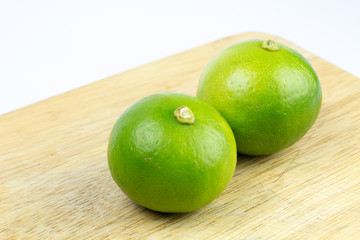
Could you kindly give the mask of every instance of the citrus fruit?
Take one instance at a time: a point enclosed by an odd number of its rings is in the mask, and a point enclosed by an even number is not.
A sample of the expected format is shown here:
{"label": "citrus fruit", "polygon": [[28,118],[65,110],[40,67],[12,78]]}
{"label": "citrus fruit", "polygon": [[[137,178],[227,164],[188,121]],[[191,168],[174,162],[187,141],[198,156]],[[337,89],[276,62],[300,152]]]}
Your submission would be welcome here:
{"label": "citrus fruit", "polygon": [[190,212],[208,204],[218,196],[225,188],[233,175],[237,158],[236,143],[231,128],[221,115],[209,104],[195,97],[177,93],[162,93],[145,97],[137,102],[123,113],[117,121],[111,133],[108,148],[108,163],[112,177],[125,194],[136,203],[152,210],[163,212]]}
{"label": "citrus fruit", "polygon": [[265,155],[277,152],[290,146],[302,137],[311,127],[315,121],[320,110],[322,98],[321,86],[315,71],[307,60],[299,53],[285,45],[269,40],[254,39],[236,43],[226,48],[212,58],[202,74],[198,87],[197,96],[206,101],[216,108],[227,121],[233,130],[237,145],[237,152],[248,155]]}

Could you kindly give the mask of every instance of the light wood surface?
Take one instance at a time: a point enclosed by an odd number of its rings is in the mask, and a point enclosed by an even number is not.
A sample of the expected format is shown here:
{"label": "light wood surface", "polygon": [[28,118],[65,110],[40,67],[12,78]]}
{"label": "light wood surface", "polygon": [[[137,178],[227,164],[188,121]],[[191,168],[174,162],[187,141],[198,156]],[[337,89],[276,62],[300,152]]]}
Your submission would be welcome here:
{"label": "light wood surface", "polygon": [[[29,106],[0,116],[0,239],[243,239],[360,239],[360,80],[316,56],[278,37],[261,33],[245,33],[219,40],[176,55],[137,68]],[[179,92],[195,95],[200,74],[211,57],[225,47],[238,41],[252,38],[274,39],[297,49],[311,62],[319,76],[323,91],[323,103],[321,112],[314,126],[298,143],[279,153],[264,157],[249,157],[239,156],[235,174],[226,190],[211,204],[193,213],[181,214],[161,214],[140,207],[130,201],[120,190],[111,178],[107,165],[106,155],[107,143],[111,128],[121,113],[139,99],[150,94],[167,91]]]}

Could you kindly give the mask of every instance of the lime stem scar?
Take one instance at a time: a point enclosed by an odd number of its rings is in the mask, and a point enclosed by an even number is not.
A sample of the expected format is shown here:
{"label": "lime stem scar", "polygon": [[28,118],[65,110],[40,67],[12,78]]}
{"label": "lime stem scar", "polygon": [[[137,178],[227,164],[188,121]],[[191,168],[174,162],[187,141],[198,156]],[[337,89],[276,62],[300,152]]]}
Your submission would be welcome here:
{"label": "lime stem scar", "polygon": [[174,115],[179,123],[184,124],[190,125],[194,124],[195,120],[195,117],[193,112],[192,111],[192,110],[185,106],[180,106],[182,107],[179,107],[174,111]]}
{"label": "lime stem scar", "polygon": [[272,40],[265,40],[267,41],[263,41],[261,47],[265,50],[272,52],[277,51],[281,50],[280,49],[279,45],[274,41]]}

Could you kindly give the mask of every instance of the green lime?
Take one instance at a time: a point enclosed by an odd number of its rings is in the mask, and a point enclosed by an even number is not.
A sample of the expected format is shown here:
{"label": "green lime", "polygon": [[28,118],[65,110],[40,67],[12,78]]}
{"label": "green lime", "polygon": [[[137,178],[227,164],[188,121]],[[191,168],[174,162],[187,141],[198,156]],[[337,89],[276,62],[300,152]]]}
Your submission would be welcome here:
{"label": "green lime", "polygon": [[234,172],[237,158],[236,143],[231,128],[221,115],[209,104],[195,97],[177,93],[162,93],[143,98],[137,102],[123,113],[118,120],[112,130],[108,147],[108,163],[112,177],[125,194],[136,203],[152,210],[163,212],[190,212],[205,206],[217,197],[225,188],[229,182]]}
{"label": "green lime", "polygon": [[317,75],[308,61],[300,54],[294,50],[284,45],[270,40],[267,41],[256,39],[237,43],[226,48],[213,57],[206,67],[201,77],[198,88],[197,96],[206,101],[216,108],[228,122],[234,133],[237,145],[238,152],[247,155],[265,155],[274,153],[286,148],[298,141],[311,127],[315,121],[320,110],[322,97],[321,87]]}

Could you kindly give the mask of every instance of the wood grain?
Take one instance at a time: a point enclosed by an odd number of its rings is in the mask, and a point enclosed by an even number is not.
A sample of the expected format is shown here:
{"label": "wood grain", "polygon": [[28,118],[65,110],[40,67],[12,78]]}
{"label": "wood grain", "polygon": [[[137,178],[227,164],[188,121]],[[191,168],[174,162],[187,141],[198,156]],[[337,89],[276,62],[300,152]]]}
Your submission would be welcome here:
{"label": "wood grain", "polygon": [[[0,116],[0,239],[300,239],[360,239],[360,100],[360,80],[316,56],[278,37],[261,33],[245,33],[219,40],[173,56],[154,62],[12,112]],[[180,92],[195,95],[198,80],[203,69],[212,56],[225,47],[238,41],[252,38],[274,39],[297,49],[311,62],[319,76],[323,91],[323,105],[318,119],[313,127],[298,143],[279,153],[264,157],[251,157],[239,156],[235,174],[225,192],[209,205],[193,213],[181,214],[161,214],[140,207],[130,201],[120,190],[112,180],[107,167],[106,152],[109,133],[118,116],[129,106],[146,95],[166,91]]]}

